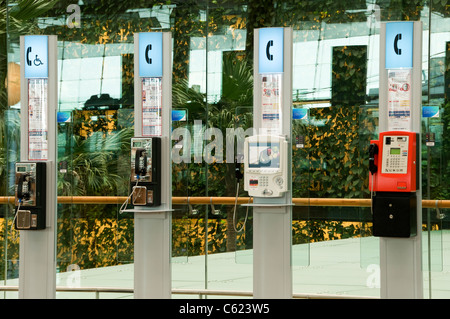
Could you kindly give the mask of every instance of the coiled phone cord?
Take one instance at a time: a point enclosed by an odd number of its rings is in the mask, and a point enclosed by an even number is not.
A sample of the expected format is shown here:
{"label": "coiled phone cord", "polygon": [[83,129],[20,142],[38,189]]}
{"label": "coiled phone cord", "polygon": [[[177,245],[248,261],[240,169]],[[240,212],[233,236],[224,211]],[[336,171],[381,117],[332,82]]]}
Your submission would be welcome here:
{"label": "coiled phone cord", "polygon": [[[14,227],[17,216],[20,209],[21,204],[22,200],[22,199],[19,198],[18,201],[18,206],[16,211],[15,209],[15,212],[12,224],[11,225],[11,234],[12,234]],[[17,235],[12,239],[15,240],[17,239]]]}
{"label": "coiled phone cord", "polygon": [[[249,206],[247,206],[245,218],[242,227],[238,230],[236,227],[236,210],[238,198],[239,186],[239,182],[238,180],[237,185],[236,192],[234,209],[233,216],[233,225],[235,232],[239,233],[240,232],[243,230],[247,221],[248,215],[248,210]],[[248,202],[249,204],[250,202],[250,197]]]}
{"label": "coiled phone cord", "polygon": [[131,192],[120,208],[119,211],[120,214],[122,214],[128,204],[128,203],[134,192],[134,188],[137,187],[139,180],[139,175],[137,175],[136,178],[137,180],[135,186],[131,188],[132,190]]}
{"label": "coiled phone cord", "polygon": [[372,172],[371,177],[372,181],[371,185],[372,185],[370,192],[370,196],[371,202],[370,201],[371,208],[370,206],[371,211],[371,215],[373,215],[373,196],[374,190],[373,192],[374,186],[373,182],[374,178],[374,174]]}

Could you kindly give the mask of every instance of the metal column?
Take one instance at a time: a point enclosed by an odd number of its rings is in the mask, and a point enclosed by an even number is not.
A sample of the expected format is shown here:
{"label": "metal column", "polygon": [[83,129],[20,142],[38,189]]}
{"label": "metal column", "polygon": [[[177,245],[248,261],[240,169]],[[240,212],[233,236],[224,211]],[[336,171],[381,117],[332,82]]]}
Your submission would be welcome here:
{"label": "metal column", "polygon": [[[417,236],[409,238],[394,238],[380,237],[380,274],[381,298],[423,298],[422,257],[422,222],[422,190],[416,190],[417,200]],[[412,53],[412,75],[411,79],[412,85],[411,110],[411,131],[421,133],[421,108],[422,88],[421,81],[422,59],[422,22],[413,22],[413,38]],[[388,71],[386,68],[386,27],[387,23],[381,23],[380,28],[380,64],[379,75],[380,79],[379,90],[379,132],[388,131],[389,124],[388,113]],[[418,177],[418,183],[421,184],[421,173]],[[421,167],[421,162],[419,157],[417,166]],[[419,138],[417,146],[420,148],[421,143]]]}
{"label": "metal column", "polygon": [[[171,298],[171,248],[172,218],[171,213],[172,209],[171,172],[171,122],[172,100],[172,41],[170,32],[162,32],[162,62],[155,59],[150,63],[162,63],[162,115],[161,148],[162,152],[161,157],[161,206],[149,208],[141,207],[135,207],[134,212],[135,224],[134,245],[134,298]],[[135,96],[134,118],[135,122],[135,136],[143,136],[142,117],[142,79],[139,74],[139,55],[147,53],[139,51],[139,34],[135,34],[134,58],[135,82],[134,90]]]}
{"label": "metal column", "polygon": [[[281,92],[281,123],[280,134],[286,136],[288,143],[288,190],[281,198],[254,198],[253,205],[253,251],[253,282],[254,298],[292,298],[292,269],[291,265],[292,219],[292,195],[291,150],[292,90],[292,28],[283,28],[283,48],[270,48],[270,53],[282,52],[283,70],[281,77],[282,81]],[[255,29],[254,38],[254,92],[253,123],[256,134],[260,133],[263,127],[261,106],[262,102],[262,88],[261,74],[259,67],[260,52],[259,47],[259,36],[262,29]],[[269,43],[264,43],[265,47],[269,48]]]}
{"label": "metal column", "polygon": [[[26,38],[32,36],[20,36],[21,87],[21,130],[20,157],[21,161],[31,161],[29,154],[29,103],[28,80],[25,70],[26,66],[33,68],[41,62],[48,72],[44,77],[47,82],[47,105],[43,105],[40,111],[47,114],[47,136],[48,154],[39,161],[46,163],[47,178],[46,193],[46,228],[41,230],[20,230],[19,285],[19,298],[47,299],[56,298],[56,234],[57,188],[56,175],[57,147],[57,124],[56,115],[58,102],[57,97],[57,36],[33,36],[38,41],[26,45]],[[46,56],[42,55],[37,47],[42,45],[48,48]],[[33,64],[30,58],[37,63]]]}

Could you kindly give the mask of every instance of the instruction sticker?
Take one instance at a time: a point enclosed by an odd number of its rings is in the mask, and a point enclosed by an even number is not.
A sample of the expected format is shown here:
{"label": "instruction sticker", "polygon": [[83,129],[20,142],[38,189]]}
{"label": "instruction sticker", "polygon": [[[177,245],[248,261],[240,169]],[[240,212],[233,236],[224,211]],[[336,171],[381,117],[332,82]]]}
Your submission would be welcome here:
{"label": "instruction sticker", "polygon": [[411,80],[411,69],[405,69],[403,70],[388,70],[388,130],[408,131],[412,131],[411,110],[412,99]]}
{"label": "instruction sticker", "polygon": [[155,78],[143,78],[142,81],[142,136],[162,136],[162,83],[161,78]]}
{"label": "instruction sticker", "polygon": [[263,74],[261,80],[262,86],[261,90],[262,98],[261,97],[262,106],[262,123],[261,128],[266,130],[267,134],[271,134],[280,135],[282,131],[281,124],[282,113],[281,110],[282,103],[281,98],[281,83],[282,79],[281,74]]}
{"label": "instruction sticker", "polygon": [[48,160],[48,125],[47,102],[48,99],[47,94],[48,83],[47,79],[29,79],[28,82],[28,160]]}

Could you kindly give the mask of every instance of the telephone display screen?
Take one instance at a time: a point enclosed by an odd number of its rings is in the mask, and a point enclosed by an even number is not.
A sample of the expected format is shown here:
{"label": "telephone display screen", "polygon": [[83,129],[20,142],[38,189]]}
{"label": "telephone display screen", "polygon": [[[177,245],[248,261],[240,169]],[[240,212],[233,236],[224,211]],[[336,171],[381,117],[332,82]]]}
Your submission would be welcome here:
{"label": "telephone display screen", "polygon": [[400,148],[391,148],[390,150],[390,154],[393,155],[400,155]]}
{"label": "telephone display screen", "polygon": [[268,143],[249,143],[249,147],[248,152],[249,156],[248,167],[251,168],[280,168],[280,143]]}

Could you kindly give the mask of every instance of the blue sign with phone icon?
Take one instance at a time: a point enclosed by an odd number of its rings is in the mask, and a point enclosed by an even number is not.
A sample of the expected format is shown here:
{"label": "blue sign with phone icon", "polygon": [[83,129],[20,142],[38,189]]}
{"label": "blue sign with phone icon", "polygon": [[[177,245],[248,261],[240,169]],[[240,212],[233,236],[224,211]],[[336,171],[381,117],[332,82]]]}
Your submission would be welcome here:
{"label": "blue sign with phone icon", "polygon": [[391,22],[386,24],[386,35],[385,66],[386,69],[390,69],[413,68],[413,49],[414,27],[414,22]]}
{"label": "blue sign with phone icon", "polygon": [[42,35],[34,35],[30,36],[24,36],[24,44],[25,64],[24,66],[25,78],[48,78],[48,36]]}
{"label": "blue sign with phone icon", "polygon": [[139,77],[162,77],[163,59],[163,54],[162,50],[163,44],[163,38],[161,32],[146,32],[138,34],[139,48]]}
{"label": "blue sign with phone icon", "polygon": [[284,53],[284,28],[263,28],[259,30],[259,73],[263,74],[270,73],[283,73],[284,69],[283,61]]}

